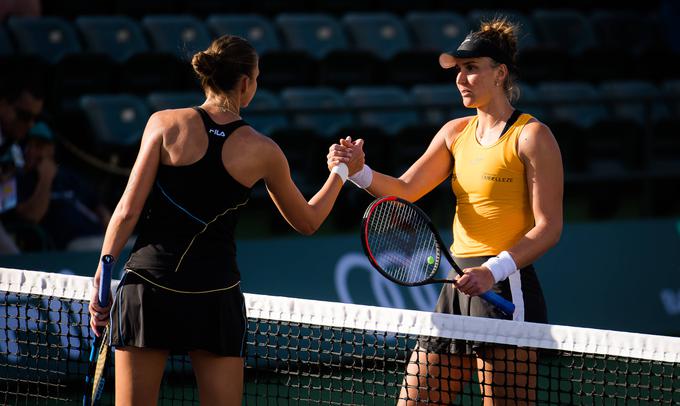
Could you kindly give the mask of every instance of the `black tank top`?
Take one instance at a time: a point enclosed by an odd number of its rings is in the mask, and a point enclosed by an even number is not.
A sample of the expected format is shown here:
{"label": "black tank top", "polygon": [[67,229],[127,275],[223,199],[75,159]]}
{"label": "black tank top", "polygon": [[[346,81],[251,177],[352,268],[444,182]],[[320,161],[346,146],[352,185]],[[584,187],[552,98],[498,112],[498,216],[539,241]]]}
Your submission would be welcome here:
{"label": "black tank top", "polygon": [[169,289],[195,292],[226,288],[238,282],[241,277],[237,266],[234,232],[239,211],[248,201],[250,189],[236,181],[225,169],[222,160],[222,151],[225,140],[238,128],[248,124],[241,120],[222,125],[216,124],[202,108],[195,107],[202,117],[209,141],[207,152],[198,162],[184,166],[172,166],[160,164],[154,186],[146,202],[143,214],[138,225],[138,236],[126,265],[127,269],[133,270],[156,284]]}

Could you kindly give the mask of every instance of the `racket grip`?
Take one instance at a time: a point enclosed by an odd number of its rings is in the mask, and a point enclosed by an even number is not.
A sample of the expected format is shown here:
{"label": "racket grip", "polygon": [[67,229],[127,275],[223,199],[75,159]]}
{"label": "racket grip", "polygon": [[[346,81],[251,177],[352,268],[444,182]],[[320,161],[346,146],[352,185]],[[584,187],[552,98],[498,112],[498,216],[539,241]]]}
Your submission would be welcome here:
{"label": "racket grip", "polygon": [[480,295],[483,299],[497,307],[501,311],[508,316],[512,317],[515,309],[515,305],[501,296],[496,293],[492,291],[488,291],[481,295]]}
{"label": "racket grip", "polygon": [[99,287],[98,296],[99,306],[104,307],[108,305],[109,301],[110,287],[112,275],[112,270],[114,262],[114,257],[111,255],[104,255],[101,259],[101,268],[100,283]]}

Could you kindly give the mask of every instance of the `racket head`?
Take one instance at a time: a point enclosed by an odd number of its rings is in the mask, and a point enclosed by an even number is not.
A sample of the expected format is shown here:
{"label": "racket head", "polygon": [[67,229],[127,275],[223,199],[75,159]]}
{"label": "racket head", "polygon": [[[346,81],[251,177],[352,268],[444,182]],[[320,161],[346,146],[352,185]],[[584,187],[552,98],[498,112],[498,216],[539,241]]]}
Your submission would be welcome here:
{"label": "racket head", "polygon": [[417,286],[432,282],[440,265],[442,248],[438,237],[428,216],[415,205],[403,199],[393,196],[386,196],[374,200],[365,211],[362,221],[361,234],[362,246],[367,257],[375,269],[388,279],[396,283],[406,286]]}

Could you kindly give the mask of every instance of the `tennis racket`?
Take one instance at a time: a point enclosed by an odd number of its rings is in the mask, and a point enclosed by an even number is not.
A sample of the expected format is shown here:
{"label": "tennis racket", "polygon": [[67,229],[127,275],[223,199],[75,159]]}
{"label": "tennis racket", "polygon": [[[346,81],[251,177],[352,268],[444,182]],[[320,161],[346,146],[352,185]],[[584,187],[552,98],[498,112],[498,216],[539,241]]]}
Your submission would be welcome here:
{"label": "tennis racket", "polygon": [[[364,251],[374,268],[389,280],[404,286],[416,286],[435,283],[455,283],[455,280],[434,278],[442,262],[442,256],[461,277],[463,272],[455,262],[430,219],[419,207],[405,200],[392,196],[377,198],[369,206],[364,213],[361,230],[361,238]],[[511,317],[515,308],[514,304],[491,290],[479,296],[492,304],[502,313]]]}
{"label": "tennis racket", "polygon": [[[83,406],[91,406],[97,404],[104,389],[106,368],[109,356],[109,326],[107,325],[99,336],[95,338],[89,357],[89,367],[85,382],[85,393],[83,399]],[[114,257],[110,255],[104,255],[101,260],[101,271],[100,284],[98,294],[98,301],[100,306],[104,307],[108,305],[109,301],[110,286],[114,261]]]}

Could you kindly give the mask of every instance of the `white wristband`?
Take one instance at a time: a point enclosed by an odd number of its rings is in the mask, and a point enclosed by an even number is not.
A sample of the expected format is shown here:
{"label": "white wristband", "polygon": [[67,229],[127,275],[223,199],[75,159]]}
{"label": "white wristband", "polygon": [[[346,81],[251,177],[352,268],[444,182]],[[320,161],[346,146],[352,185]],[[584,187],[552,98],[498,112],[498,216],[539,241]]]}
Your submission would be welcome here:
{"label": "white wristband", "polygon": [[506,279],[509,276],[517,271],[517,267],[513,259],[510,254],[506,251],[502,251],[499,255],[494,257],[490,258],[484,263],[480,266],[488,267],[493,275],[496,283]]}
{"label": "white wristband", "polygon": [[368,165],[364,164],[361,170],[349,177],[350,181],[351,181],[357,186],[361,188],[365,189],[371,185],[373,177],[373,172]]}
{"label": "white wristband", "polygon": [[340,178],[343,184],[345,183],[348,177],[348,168],[346,164],[344,163],[339,163],[339,164],[335,166],[331,169],[331,173],[333,173],[337,174]]}

